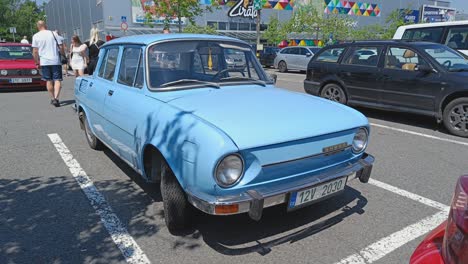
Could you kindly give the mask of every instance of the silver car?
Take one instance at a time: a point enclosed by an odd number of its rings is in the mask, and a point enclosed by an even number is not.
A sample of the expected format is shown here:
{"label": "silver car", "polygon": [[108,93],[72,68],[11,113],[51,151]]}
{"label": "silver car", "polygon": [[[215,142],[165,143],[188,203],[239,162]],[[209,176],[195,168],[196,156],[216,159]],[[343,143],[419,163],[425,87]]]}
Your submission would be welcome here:
{"label": "silver car", "polygon": [[274,67],[281,72],[286,72],[289,70],[293,70],[306,71],[309,62],[314,54],[316,54],[321,48],[316,47],[298,46],[293,47],[286,47],[279,51],[274,61]]}

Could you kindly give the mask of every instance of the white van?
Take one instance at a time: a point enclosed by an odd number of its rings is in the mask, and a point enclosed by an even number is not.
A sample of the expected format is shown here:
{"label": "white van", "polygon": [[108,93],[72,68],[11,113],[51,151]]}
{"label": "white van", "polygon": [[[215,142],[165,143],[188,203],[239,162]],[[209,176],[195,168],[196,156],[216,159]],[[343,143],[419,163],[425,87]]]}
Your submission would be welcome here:
{"label": "white van", "polygon": [[468,57],[468,20],[463,21],[445,22],[434,23],[414,24],[412,25],[400,26],[397,30],[393,38],[394,39],[424,41],[434,42],[444,44],[463,53]]}

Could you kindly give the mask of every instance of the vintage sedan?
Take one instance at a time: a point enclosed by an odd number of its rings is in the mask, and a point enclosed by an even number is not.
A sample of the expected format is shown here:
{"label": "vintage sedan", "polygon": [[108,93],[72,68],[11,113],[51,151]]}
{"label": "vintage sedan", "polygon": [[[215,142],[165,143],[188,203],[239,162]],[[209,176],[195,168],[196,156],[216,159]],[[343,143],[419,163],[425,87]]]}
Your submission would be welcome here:
{"label": "vintage sedan", "polygon": [[35,64],[31,50],[31,46],[27,44],[11,43],[0,43],[0,91],[5,90],[33,88],[45,89],[46,86],[45,81],[41,80],[41,75]]}
{"label": "vintage sedan", "polygon": [[[294,210],[342,193],[349,180],[357,178],[366,183],[370,176],[374,158],[365,153],[369,135],[369,121],[360,113],[346,106],[317,97],[276,88],[273,81],[263,70],[248,44],[233,38],[207,35],[162,34],[125,37],[110,41],[102,47],[94,76],[76,78],[75,93],[79,120],[91,148],[98,149],[105,145],[142,176],[146,181],[160,183],[167,228],[172,232],[188,227],[193,206],[207,214],[222,215],[248,213],[253,220],[260,220],[264,208],[282,204],[289,210]],[[242,54],[243,67],[228,67],[226,54]]]}

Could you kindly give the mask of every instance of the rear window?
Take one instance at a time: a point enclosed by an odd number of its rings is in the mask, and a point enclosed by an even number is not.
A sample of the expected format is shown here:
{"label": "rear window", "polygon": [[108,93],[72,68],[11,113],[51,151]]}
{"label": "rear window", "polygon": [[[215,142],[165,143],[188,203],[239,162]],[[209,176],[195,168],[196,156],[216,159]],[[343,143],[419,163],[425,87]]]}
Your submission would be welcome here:
{"label": "rear window", "polygon": [[337,63],[345,48],[331,48],[325,50],[318,55],[315,60],[316,61],[326,62]]}
{"label": "rear window", "polygon": [[33,59],[30,46],[0,46],[0,59],[5,60],[26,59]]}
{"label": "rear window", "polygon": [[441,40],[444,28],[442,27],[439,27],[435,28],[421,28],[407,29],[403,35],[402,39],[405,40],[410,40],[423,41],[441,43]]}

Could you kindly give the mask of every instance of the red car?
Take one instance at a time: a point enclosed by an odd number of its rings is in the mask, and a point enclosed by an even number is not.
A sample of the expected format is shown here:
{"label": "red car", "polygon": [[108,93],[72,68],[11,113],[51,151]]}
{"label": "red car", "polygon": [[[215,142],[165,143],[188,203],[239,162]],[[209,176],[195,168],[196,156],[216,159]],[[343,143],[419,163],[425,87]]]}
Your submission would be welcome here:
{"label": "red car", "polygon": [[41,75],[35,64],[32,54],[32,50],[31,45],[27,44],[11,43],[0,43],[0,91],[13,89],[34,88],[39,88],[43,89],[46,88],[46,82],[41,80]]}
{"label": "red car", "polygon": [[410,264],[468,264],[468,175],[460,176],[456,187],[447,221],[443,223],[430,233],[417,248],[411,257]]}

